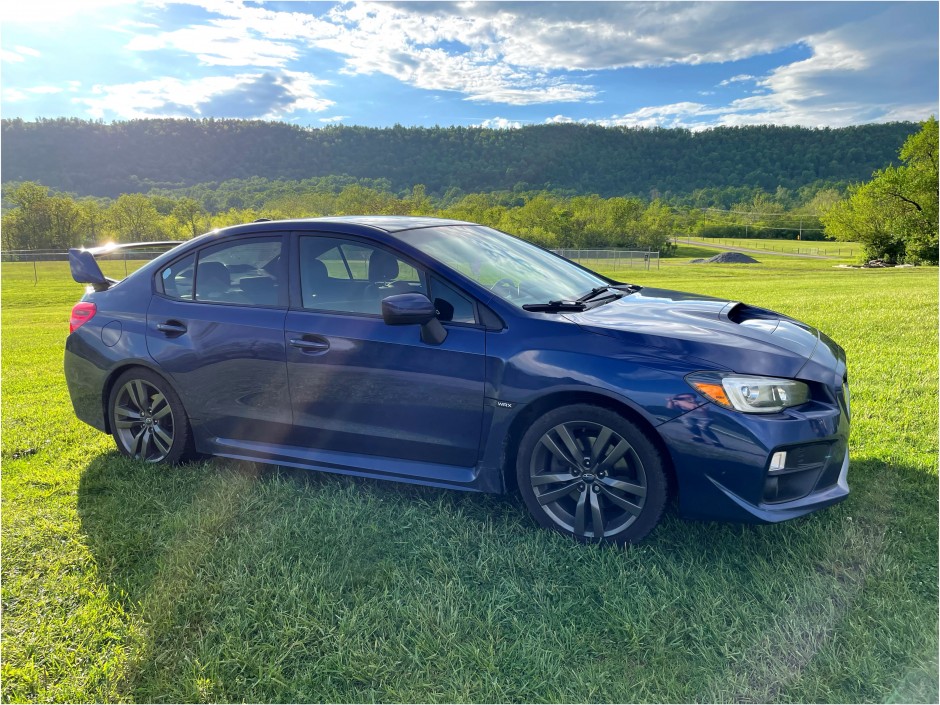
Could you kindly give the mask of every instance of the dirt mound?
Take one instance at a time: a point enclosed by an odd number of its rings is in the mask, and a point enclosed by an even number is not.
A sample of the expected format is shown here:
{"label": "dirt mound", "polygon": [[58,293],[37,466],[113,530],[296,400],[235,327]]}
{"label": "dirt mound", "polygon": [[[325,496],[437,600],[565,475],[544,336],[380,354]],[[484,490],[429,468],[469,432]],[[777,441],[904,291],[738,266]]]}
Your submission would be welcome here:
{"label": "dirt mound", "polygon": [[739,263],[743,264],[758,263],[760,262],[744,253],[736,252],[723,252],[706,259],[693,259],[690,263]]}

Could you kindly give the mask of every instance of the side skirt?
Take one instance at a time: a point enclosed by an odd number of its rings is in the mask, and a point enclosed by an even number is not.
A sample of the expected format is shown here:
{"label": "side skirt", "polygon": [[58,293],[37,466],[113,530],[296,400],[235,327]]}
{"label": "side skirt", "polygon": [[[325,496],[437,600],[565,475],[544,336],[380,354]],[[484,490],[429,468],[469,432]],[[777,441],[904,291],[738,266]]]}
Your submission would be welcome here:
{"label": "side skirt", "polygon": [[215,456],[340,474],[469,491],[494,492],[500,489],[490,489],[478,467],[470,468],[388,458],[371,455],[329,451],[275,444],[221,438],[216,437],[209,439],[207,451]]}

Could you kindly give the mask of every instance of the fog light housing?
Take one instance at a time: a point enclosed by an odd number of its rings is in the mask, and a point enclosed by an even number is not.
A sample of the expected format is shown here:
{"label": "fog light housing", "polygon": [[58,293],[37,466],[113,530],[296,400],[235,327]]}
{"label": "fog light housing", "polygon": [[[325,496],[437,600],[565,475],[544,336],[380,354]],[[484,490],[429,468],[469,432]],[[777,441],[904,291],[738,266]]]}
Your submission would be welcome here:
{"label": "fog light housing", "polygon": [[769,473],[778,473],[782,472],[786,469],[787,451],[779,451],[774,453],[771,459],[769,469]]}

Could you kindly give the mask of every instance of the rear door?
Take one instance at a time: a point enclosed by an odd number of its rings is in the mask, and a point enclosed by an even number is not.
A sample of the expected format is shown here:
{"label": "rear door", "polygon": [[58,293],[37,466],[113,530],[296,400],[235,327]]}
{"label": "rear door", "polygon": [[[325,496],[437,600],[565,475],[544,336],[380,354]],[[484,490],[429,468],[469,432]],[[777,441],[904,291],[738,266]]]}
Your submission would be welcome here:
{"label": "rear door", "polygon": [[440,346],[421,342],[419,325],[389,326],[381,318],[381,300],[389,295],[410,292],[428,293],[427,275],[394,251],[377,244],[342,236],[304,234],[297,234],[294,252],[298,253],[292,304],[287,316],[285,338],[294,423],[294,444],[307,447],[472,468],[477,462],[483,413],[485,333],[473,317],[474,305],[468,300],[457,303],[447,313],[463,318],[463,322],[446,321],[447,337]]}
{"label": "rear door", "polygon": [[192,421],[210,437],[280,442],[290,432],[291,410],[287,381],[284,329],[287,305],[286,235],[273,234],[227,240],[201,249],[174,262],[159,272],[155,281],[156,293],[147,314],[147,338],[150,355],[172,378]]}

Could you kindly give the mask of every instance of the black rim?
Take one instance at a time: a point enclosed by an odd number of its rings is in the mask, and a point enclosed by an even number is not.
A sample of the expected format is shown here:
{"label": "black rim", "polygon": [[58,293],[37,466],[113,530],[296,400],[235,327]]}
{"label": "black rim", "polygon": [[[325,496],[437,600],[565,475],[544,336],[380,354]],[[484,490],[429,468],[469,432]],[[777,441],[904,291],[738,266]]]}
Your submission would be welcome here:
{"label": "black rim", "polygon": [[541,437],[532,455],[530,470],[530,482],[536,499],[553,522],[561,528],[582,538],[597,539],[618,534],[635,522],[645,506],[647,490],[646,472],[638,454],[630,443],[611,429],[601,424],[583,421],[573,421],[556,425]]}
{"label": "black rim", "polygon": [[159,462],[166,458],[173,444],[175,424],[173,414],[168,400],[160,390],[146,381],[137,379],[129,381],[121,387],[115,399],[113,417],[114,427],[124,449],[133,457],[152,462]]}

